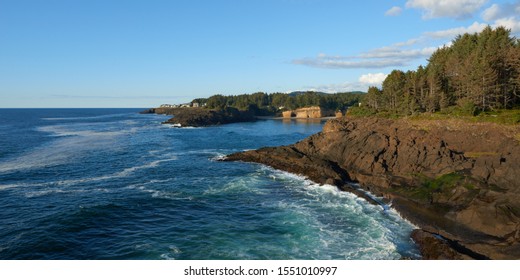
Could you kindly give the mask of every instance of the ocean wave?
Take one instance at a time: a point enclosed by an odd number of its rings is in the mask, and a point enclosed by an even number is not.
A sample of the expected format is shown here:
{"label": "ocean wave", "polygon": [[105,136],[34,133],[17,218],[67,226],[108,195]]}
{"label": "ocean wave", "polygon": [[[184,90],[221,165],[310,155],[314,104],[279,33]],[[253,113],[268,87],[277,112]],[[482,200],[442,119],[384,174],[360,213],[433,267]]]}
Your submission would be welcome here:
{"label": "ocean wave", "polygon": [[89,120],[102,119],[118,117],[122,117],[127,116],[133,114],[131,113],[121,113],[119,114],[111,114],[95,116],[75,117],[50,117],[40,118],[43,120],[49,121],[53,121],[82,120]]}
{"label": "ocean wave", "polygon": [[[263,204],[264,207],[276,208],[288,213],[292,216],[293,222],[304,224],[309,228],[313,228],[317,235],[320,242],[325,242],[320,250],[331,250],[327,252],[316,253],[334,255],[337,248],[349,248],[348,252],[343,252],[343,257],[347,259],[396,259],[400,258],[396,244],[408,238],[410,231],[416,227],[402,218],[394,209],[387,205],[375,205],[351,193],[342,191],[334,186],[325,184],[321,185],[313,182],[302,176],[262,166],[258,171],[268,178],[282,184],[291,196],[297,195],[297,199],[290,199]],[[408,253],[418,256],[418,252],[413,248],[409,248]]]}
{"label": "ocean wave", "polygon": [[23,185],[19,184],[8,184],[6,185],[0,185],[0,191],[5,190],[11,189],[13,188],[17,188]]}
{"label": "ocean wave", "polygon": [[[92,129],[85,129],[83,130],[77,129],[82,127],[77,125],[54,125],[50,126],[41,126],[36,129],[41,132],[48,133],[52,136],[59,137],[71,136],[75,136],[95,138],[106,137],[104,138],[114,137],[122,135],[135,133],[138,131],[138,127],[132,127],[129,129],[115,130],[99,130],[95,127]],[[87,127],[89,125],[84,125],[83,127]]]}
{"label": "ocean wave", "polygon": [[167,126],[168,128],[177,129],[184,129],[188,130],[197,129],[204,129],[204,127],[199,127],[187,126],[183,126],[180,124],[171,124]]}
{"label": "ocean wave", "polygon": [[226,159],[227,157],[227,155],[222,153],[217,153],[217,155],[214,155],[216,156],[210,158],[211,161],[221,161]]}
{"label": "ocean wave", "polygon": [[175,191],[159,190],[153,187],[157,184],[162,184],[173,181],[171,178],[166,180],[151,180],[145,183],[133,184],[125,187],[125,189],[137,190],[146,193],[150,194],[152,198],[166,199],[171,200],[193,200],[193,197],[188,195],[185,193],[179,191]]}
{"label": "ocean wave", "polygon": [[74,190],[74,191],[59,189],[47,189],[45,190],[33,191],[27,192],[24,194],[26,198],[34,198],[48,195],[55,194],[59,194],[75,192],[75,193],[80,192],[84,192],[84,190]]}
{"label": "ocean wave", "polygon": [[0,190],[8,190],[8,189],[24,187],[26,188],[31,187],[60,186],[71,186],[88,183],[95,182],[110,180],[120,178],[124,178],[129,176],[139,170],[153,168],[159,166],[161,163],[166,162],[177,160],[176,156],[166,159],[161,159],[146,163],[142,165],[135,166],[123,169],[124,170],[114,173],[100,176],[85,178],[64,180],[50,181],[42,183],[25,183],[4,185],[0,185]]}
{"label": "ocean wave", "polygon": [[169,245],[171,246],[168,246],[168,252],[160,255],[160,258],[166,260],[175,260],[182,252],[179,248],[173,245]]}
{"label": "ocean wave", "polygon": [[156,160],[142,165],[126,168],[119,172],[114,173],[106,175],[96,177],[79,179],[67,180],[57,181],[52,183],[59,185],[76,185],[82,183],[101,181],[109,180],[119,178],[123,178],[127,177],[131,175],[135,172],[139,170],[153,168],[159,166],[161,163],[171,161],[177,160],[177,158],[171,157],[173,158]]}
{"label": "ocean wave", "polygon": [[245,194],[249,193],[256,194],[266,194],[268,191],[259,188],[260,183],[262,182],[260,178],[253,176],[244,177],[235,179],[230,182],[226,183],[222,186],[212,186],[207,189],[203,192],[203,195],[214,195],[223,194],[227,195],[236,194]]}
{"label": "ocean wave", "polygon": [[35,148],[15,158],[10,158],[3,162],[0,162],[0,173],[9,173],[22,170],[46,168],[44,167],[55,166],[68,162],[73,153],[77,153],[77,148],[83,147],[86,143],[79,143],[76,141],[70,141],[58,141],[50,145]]}
{"label": "ocean wave", "polygon": [[210,161],[218,161],[225,158],[230,151],[229,150],[217,149],[201,149],[199,150],[190,150],[182,152],[173,152],[171,153],[178,156],[189,155],[199,155],[208,156]]}
{"label": "ocean wave", "polygon": [[57,125],[53,126],[46,126],[38,127],[37,130],[43,132],[48,133],[58,138],[42,146],[36,147],[19,155],[14,158],[8,158],[0,163],[0,173],[8,173],[22,170],[35,169],[39,169],[68,163],[72,160],[76,160],[88,151],[92,150],[111,149],[115,145],[110,145],[118,136],[136,133],[140,128],[134,127],[127,129],[115,131],[105,130],[87,129],[79,129],[73,125]]}

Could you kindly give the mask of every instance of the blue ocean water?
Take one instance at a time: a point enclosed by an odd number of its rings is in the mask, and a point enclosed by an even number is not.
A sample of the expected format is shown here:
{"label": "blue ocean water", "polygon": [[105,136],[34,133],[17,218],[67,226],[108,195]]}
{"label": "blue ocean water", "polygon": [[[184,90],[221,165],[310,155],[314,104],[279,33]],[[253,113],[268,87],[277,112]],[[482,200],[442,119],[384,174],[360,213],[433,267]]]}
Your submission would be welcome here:
{"label": "blue ocean water", "polygon": [[396,259],[418,256],[418,250],[409,237],[412,226],[392,210],[386,210],[348,193],[342,192],[331,186],[320,186],[301,177],[256,164],[236,162],[220,162],[216,159],[232,152],[294,143],[321,130],[323,123],[309,122],[298,123],[269,120],[204,128],[174,128],[160,123],[169,117],[137,114],[138,109],[1,109],[0,114],[0,259]]}

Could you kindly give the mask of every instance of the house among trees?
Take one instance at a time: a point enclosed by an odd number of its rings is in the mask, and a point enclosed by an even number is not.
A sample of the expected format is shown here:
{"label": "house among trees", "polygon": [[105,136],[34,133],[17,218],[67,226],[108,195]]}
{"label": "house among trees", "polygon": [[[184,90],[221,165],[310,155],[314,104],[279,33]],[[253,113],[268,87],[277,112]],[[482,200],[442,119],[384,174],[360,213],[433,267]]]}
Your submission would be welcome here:
{"label": "house among trees", "polygon": [[167,104],[163,104],[159,106],[161,107],[159,108],[176,108],[179,106],[177,105]]}

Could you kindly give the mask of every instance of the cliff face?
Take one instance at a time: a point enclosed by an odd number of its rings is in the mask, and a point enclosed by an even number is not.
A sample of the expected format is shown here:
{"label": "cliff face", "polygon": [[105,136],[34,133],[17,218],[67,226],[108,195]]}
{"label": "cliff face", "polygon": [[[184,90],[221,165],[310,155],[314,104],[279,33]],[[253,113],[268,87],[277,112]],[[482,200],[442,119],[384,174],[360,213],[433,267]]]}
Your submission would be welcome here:
{"label": "cliff face", "polygon": [[331,120],[324,126],[323,131],[291,146],[263,149],[230,155],[227,160],[239,160],[263,163],[279,169],[305,175],[316,182],[333,184],[349,191],[344,182],[350,180],[359,182],[361,187],[383,197],[407,218],[426,231],[443,236],[459,251],[477,258],[520,259],[520,128],[501,126],[493,124],[471,124],[458,121],[420,121],[367,118],[353,119],[343,118]]}
{"label": "cliff face", "polygon": [[326,117],[335,116],[335,112],[328,110],[326,110],[318,106],[314,106],[310,107],[302,108],[291,111],[286,111],[281,114],[285,118],[289,118],[293,117],[300,118],[319,118]]}

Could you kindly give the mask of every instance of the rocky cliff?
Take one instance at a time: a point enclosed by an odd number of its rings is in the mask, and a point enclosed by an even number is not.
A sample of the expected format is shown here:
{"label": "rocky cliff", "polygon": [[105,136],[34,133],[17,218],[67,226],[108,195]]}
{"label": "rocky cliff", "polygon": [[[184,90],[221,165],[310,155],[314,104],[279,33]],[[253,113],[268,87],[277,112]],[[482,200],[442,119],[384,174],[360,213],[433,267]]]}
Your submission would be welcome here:
{"label": "rocky cliff", "polygon": [[282,116],[285,118],[319,118],[335,116],[335,112],[334,111],[325,109],[318,106],[313,106],[311,107],[299,108],[299,109],[288,111],[282,112]]}
{"label": "rocky cliff", "polygon": [[[228,107],[228,108],[221,110],[212,110],[200,108],[180,108],[165,110],[165,113],[175,115],[171,118],[163,123],[170,124],[179,125],[184,127],[188,126],[195,127],[217,125],[240,122],[244,122],[255,121],[256,119],[253,112],[245,111],[240,111],[237,109]],[[163,112],[156,108],[155,112],[158,113]]]}
{"label": "rocky cliff", "polygon": [[[488,123],[469,123],[455,120],[439,121],[415,121],[407,119],[394,120],[375,118],[342,118],[328,121],[321,132],[290,146],[268,148],[229,155],[227,159],[262,163],[283,170],[304,175],[317,182],[337,185],[341,189],[362,194],[359,190],[354,189],[346,182],[355,180],[364,189],[382,197],[405,217],[422,229],[412,235],[421,247],[424,258],[485,259],[520,259],[520,127],[504,126]],[[432,245],[431,239],[440,240],[441,246]]]}

